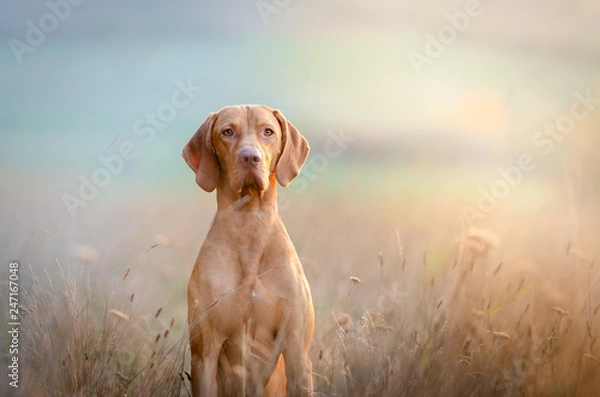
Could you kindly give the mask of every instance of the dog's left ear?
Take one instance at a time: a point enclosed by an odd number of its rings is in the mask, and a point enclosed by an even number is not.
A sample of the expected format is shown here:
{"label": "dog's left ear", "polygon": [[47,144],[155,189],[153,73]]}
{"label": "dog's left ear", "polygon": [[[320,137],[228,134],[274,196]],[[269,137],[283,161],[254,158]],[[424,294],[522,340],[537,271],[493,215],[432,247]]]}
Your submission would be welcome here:
{"label": "dog's left ear", "polygon": [[287,120],[279,110],[274,110],[273,112],[280,125],[282,133],[282,149],[276,167],[276,179],[281,186],[286,187],[297,177],[310,151],[310,147],[306,139],[302,136],[294,125]]}
{"label": "dog's left ear", "polygon": [[212,130],[217,113],[211,113],[185,146],[182,151],[182,156],[188,165],[196,175],[196,182],[202,189],[208,192],[212,192],[217,186],[220,176],[220,172],[218,163],[212,142]]}

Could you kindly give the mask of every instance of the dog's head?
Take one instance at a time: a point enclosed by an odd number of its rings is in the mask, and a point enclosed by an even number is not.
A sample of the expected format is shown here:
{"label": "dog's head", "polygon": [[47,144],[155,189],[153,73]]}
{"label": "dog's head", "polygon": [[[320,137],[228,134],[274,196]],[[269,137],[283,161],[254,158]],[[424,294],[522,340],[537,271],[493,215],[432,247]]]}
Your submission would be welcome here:
{"label": "dog's head", "polygon": [[211,113],[183,149],[182,155],[188,165],[196,173],[196,181],[201,188],[210,193],[222,183],[227,184],[233,191],[241,193],[245,189],[255,189],[260,192],[265,191],[275,179],[285,188],[298,175],[310,149],[306,140],[279,110],[275,110],[263,105],[242,105],[226,107],[215,113]]}

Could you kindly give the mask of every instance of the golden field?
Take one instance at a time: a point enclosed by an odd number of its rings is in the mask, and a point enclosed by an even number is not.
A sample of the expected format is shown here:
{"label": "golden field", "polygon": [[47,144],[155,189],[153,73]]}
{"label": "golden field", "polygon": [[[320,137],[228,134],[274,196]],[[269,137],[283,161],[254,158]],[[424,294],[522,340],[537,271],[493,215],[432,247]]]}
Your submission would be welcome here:
{"label": "golden field", "polygon": [[[479,187],[488,186],[498,179],[497,169],[454,162],[441,166],[426,155],[405,160],[379,160],[348,156],[332,160],[302,191],[280,188],[281,213],[311,283],[317,323],[311,348],[316,395],[367,396],[428,395],[466,396],[598,395],[600,388],[600,270],[598,265],[600,218],[596,167],[577,168],[578,161],[556,161],[527,175],[484,219],[464,219],[463,206],[476,206]],[[46,261],[45,268],[21,266],[22,278],[29,280],[23,294],[23,386],[31,396],[150,395],[190,396],[189,359],[185,326],[185,287],[192,265],[214,211],[214,197],[194,186],[192,175],[178,193],[168,189],[150,196],[131,195],[101,203],[81,215],[86,223],[85,233],[65,257]],[[581,161],[584,157],[568,156],[570,145],[558,155]],[[98,248],[104,240],[117,240],[111,248]],[[116,223],[101,221],[109,213]],[[319,154],[319,141],[312,150]]]}

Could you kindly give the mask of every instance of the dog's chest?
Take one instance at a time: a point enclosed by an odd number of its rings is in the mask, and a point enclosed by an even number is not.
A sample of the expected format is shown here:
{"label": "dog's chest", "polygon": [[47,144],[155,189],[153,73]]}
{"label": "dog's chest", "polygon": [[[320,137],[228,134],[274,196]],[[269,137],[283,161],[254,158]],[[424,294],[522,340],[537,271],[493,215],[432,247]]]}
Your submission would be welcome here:
{"label": "dog's chest", "polygon": [[206,300],[213,302],[218,301],[224,312],[231,313],[228,317],[234,326],[240,320],[267,321],[282,308],[293,301],[300,282],[295,266],[298,259],[286,233],[278,218],[272,219],[260,214],[251,216],[241,217],[235,214],[224,216],[218,216],[202,247],[198,274],[204,281],[208,295]]}

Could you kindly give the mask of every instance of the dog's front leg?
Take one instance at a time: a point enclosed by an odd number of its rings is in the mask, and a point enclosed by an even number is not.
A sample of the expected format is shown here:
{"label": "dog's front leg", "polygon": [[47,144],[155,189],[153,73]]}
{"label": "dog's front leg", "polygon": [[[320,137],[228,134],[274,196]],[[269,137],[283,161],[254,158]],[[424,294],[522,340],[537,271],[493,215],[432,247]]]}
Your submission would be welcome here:
{"label": "dog's front leg", "polygon": [[287,390],[287,396],[308,396],[312,395],[313,388],[312,375],[312,363],[306,352],[303,344],[298,344],[294,347],[290,346],[285,349],[283,354],[285,363],[287,382],[286,386]]}
{"label": "dog's front leg", "polygon": [[192,395],[195,397],[201,396],[212,397],[216,397],[218,392],[217,383],[217,373],[218,363],[221,346],[216,344],[209,347],[203,346],[202,352],[196,351],[192,348],[191,371],[192,381]]}

